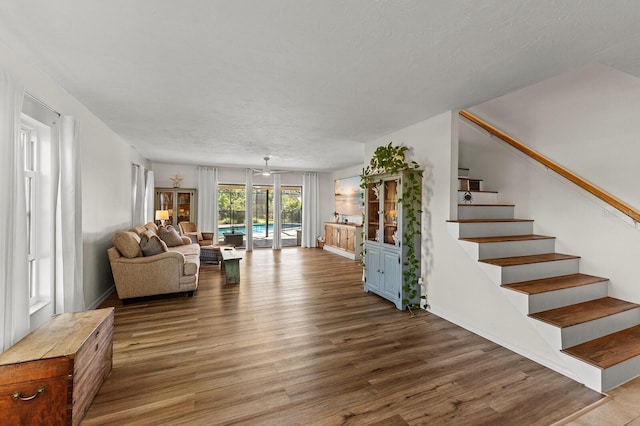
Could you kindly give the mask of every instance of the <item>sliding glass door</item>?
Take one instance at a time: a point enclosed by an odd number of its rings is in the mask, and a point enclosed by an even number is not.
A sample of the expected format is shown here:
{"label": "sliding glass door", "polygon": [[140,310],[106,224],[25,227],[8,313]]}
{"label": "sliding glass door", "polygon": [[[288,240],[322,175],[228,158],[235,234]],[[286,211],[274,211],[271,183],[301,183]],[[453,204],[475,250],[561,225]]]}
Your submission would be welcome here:
{"label": "sliding glass door", "polygon": [[[245,246],[246,230],[245,216],[246,204],[246,191],[244,185],[226,184],[219,184],[218,189],[218,224],[221,243],[231,242],[238,246]],[[273,239],[274,207],[274,191],[272,185],[254,185],[251,194],[253,201],[252,222],[253,244],[254,248],[271,248]],[[291,246],[300,245],[301,217],[301,196],[302,188],[298,186],[282,186],[282,222],[281,239],[284,246]]]}
{"label": "sliding glass door", "polygon": [[246,191],[244,185],[238,185],[220,184],[218,187],[218,223],[220,242],[233,244],[238,247],[244,247],[246,231],[245,227]]}

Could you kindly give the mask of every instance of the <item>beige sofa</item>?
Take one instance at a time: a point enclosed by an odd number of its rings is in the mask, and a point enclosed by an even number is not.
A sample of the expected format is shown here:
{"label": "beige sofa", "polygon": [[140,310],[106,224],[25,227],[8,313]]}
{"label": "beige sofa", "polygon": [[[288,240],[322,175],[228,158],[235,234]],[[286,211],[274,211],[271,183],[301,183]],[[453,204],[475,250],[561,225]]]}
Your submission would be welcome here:
{"label": "beige sofa", "polygon": [[158,235],[158,227],[152,221],[144,226],[140,225],[127,231],[117,232],[113,238],[114,247],[107,249],[118,297],[123,300],[146,296],[185,292],[191,296],[198,286],[198,278],[200,263],[200,246],[191,242],[190,238],[183,236],[179,237],[178,245],[165,247],[166,252],[145,256],[140,246],[142,234],[148,236],[153,234]]}

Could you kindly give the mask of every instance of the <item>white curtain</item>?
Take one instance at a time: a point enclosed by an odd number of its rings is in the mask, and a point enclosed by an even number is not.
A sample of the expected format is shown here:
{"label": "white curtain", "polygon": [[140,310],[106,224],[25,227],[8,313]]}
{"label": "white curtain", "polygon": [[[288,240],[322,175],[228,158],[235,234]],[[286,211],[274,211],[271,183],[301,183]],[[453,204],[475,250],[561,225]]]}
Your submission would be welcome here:
{"label": "white curtain", "polygon": [[145,193],[144,198],[145,202],[144,207],[144,223],[151,222],[155,221],[155,210],[154,212],[155,204],[155,186],[154,171],[147,170],[145,174]]}
{"label": "white curtain", "polygon": [[273,202],[273,234],[273,240],[272,249],[281,249],[282,247],[281,235],[282,229],[282,207],[281,184],[281,178],[280,174],[273,174],[273,185],[274,189]]}
{"label": "white curtain", "polygon": [[145,186],[144,179],[145,171],[143,167],[134,163],[132,166],[132,226],[134,226],[145,223],[144,209],[145,205],[144,199],[145,193]]}
{"label": "white curtain", "polygon": [[56,283],[57,294],[56,307],[56,313],[84,311],[85,307],[83,287],[83,260],[81,172],[79,150],[79,124],[73,116],[61,116],[59,148],[59,173],[57,197],[56,226],[56,246],[59,250],[56,256],[56,277],[63,281]]}
{"label": "white curtain", "polygon": [[24,167],[20,143],[20,118],[24,94],[23,84],[7,72],[0,70],[0,174],[2,182],[0,196],[3,201],[3,206],[0,210],[0,225],[2,230],[0,237],[0,348],[4,351],[27,334],[30,328],[28,281],[28,256],[25,188],[23,171]]}
{"label": "white curtain", "polygon": [[252,192],[253,182],[253,169],[248,168],[250,169],[246,169],[245,208],[245,240],[246,238],[245,249],[247,251],[253,251],[253,225],[253,196]]}
{"label": "white curtain", "polygon": [[317,237],[319,236],[318,227],[319,190],[318,187],[318,177],[317,173],[303,173],[302,203],[302,232],[301,247],[317,247]]}
{"label": "white curtain", "polygon": [[218,241],[218,173],[216,168],[203,167],[199,167],[198,172],[198,231],[213,232],[214,236],[214,243]]}

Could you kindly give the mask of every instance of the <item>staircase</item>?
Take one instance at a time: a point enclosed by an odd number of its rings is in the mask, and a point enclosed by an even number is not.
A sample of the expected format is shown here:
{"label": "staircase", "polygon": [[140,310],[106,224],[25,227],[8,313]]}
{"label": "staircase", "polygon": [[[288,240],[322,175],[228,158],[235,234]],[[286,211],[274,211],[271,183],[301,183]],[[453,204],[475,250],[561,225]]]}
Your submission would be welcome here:
{"label": "staircase", "polygon": [[586,386],[599,392],[606,391],[640,375],[640,305],[608,296],[609,279],[580,273],[579,256],[555,253],[555,237],[533,234],[533,220],[514,218],[514,205],[498,204],[498,192],[482,190],[482,180],[469,178],[467,169],[459,169],[458,220],[448,222],[449,230],[489,277],[494,282],[505,290],[505,294],[523,314],[528,316],[539,333],[555,348],[559,350],[568,367]]}

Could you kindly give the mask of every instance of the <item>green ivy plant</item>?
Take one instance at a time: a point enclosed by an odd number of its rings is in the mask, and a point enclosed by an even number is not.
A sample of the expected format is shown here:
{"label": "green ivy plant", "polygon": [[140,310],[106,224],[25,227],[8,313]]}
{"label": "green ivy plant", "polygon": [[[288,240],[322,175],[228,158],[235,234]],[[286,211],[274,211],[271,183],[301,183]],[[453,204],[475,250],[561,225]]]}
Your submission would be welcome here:
{"label": "green ivy plant", "polygon": [[[420,286],[418,282],[420,270],[420,259],[415,247],[415,242],[421,234],[421,183],[422,173],[416,161],[406,162],[405,153],[409,148],[405,146],[395,146],[391,143],[378,147],[375,151],[368,165],[364,168],[361,177],[361,186],[365,191],[369,185],[376,182],[380,179],[379,175],[397,173],[401,171],[405,171],[405,181],[402,186],[402,193],[398,200],[403,206],[404,217],[403,246],[407,249],[404,263],[403,278],[403,305],[407,305],[408,309],[412,316],[416,315],[419,305],[414,302],[420,293]],[[421,296],[426,306],[426,294]]]}

